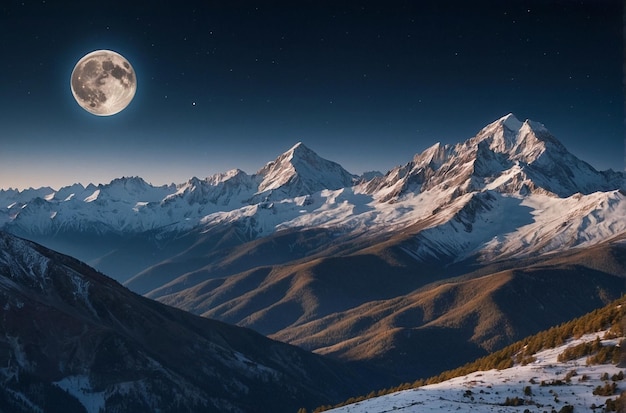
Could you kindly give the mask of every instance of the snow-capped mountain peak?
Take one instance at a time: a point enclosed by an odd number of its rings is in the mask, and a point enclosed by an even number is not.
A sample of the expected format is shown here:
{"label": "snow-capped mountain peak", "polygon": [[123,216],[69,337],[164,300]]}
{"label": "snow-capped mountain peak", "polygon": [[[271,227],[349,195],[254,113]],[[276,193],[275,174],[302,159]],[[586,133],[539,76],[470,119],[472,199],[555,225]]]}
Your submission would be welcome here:
{"label": "snow-capped mountain peak", "polygon": [[202,180],[196,177],[192,178],[187,182],[178,186],[176,192],[167,196],[163,201],[163,205],[170,204],[178,199],[184,199],[188,205],[212,203],[221,207],[229,205],[233,207],[239,207],[247,199],[252,195],[254,188],[254,178],[248,175],[243,171],[239,169],[234,169],[223,173],[219,173]]}
{"label": "snow-capped mountain peak", "polygon": [[302,143],[299,142],[286,152],[267,164],[255,174],[260,181],[257,194],[266,194],[280,189],[293,196],[299,196],[314,193],[324,189],[338,189],[351,186],[356,178],[336,163],[322,158]]}
{"label": "snow-capped mountain peak", "polygon": [[240,180],[245,179],[249,177],[245,172],[237,168],[238,169],[233,169],[223,173],[218,173],[206,178],[206,182],[210,185],[215,186],[228,181],[235,180]]}
{"label": "snow-capped mountain peak", "polygon": [[482,128],[473,138],[453,146],[444,146],[437,144],[416,155],[409,164],[393,169],[384,177],[375,179],[367,184],[365,191],[369,193],[380,193],[384,189],[385,195],[377,198],[384,202],[397,199],[416,190],[424,191],[453,186],[463,193],[488,189],[506,193],[534,192],[564,196],[570,196],[578,192],[587,193],[617,189],[624,178],[622,174],[610,171],[599,172],[573,155],[540,123],[529,120],[521,122],[511,113]]}
{"label": "snow-capped mountain peak", "polygon": [[567,153],[566,149],[548,130],[543,124],[527,119],[523,122],[519,121],[514,114],[510,113],[483,128],[476,136],[468,141],[467,146],[471,148],[482,143],[487,144],[490,151],[503,154],[512,161],[517,162],[523,162],[529,164],[535,161],[548,149],[563,154]]}
{"label": "snow-capped mountain peak", "polygon": [[448,145],[442,145],[438,141],[437,143],[428,148],[421,153],[416,155],[413,159],[413,163],[415,164],[414,168],[421,168],[429,166],[435,169],[439,168],[445,160],[447,155],[449,154],[450,146]]}
{"label": "snow-capped mountain peak", "polygon": [[511,149],[514,145],[519,131],[524,125],[511,113],[486,126],[478,132],[476,136],[468,141],[463,145],[469,148],[473,148],[482,142],[487,142],[491,151],[503,153]]}
{"label": "snow-capped mountain peak", "polygon": [[155,187],[149,184],[144,179],[134,176],[136,177],[124,177],[115,179],[108,184],[98,186],[98,190],[100,190],[101,196],[112,199],[130,198],[134,201],[155,202],[160,201],[163,197],[164,192],[170,191],[171,187],[165,186]]}

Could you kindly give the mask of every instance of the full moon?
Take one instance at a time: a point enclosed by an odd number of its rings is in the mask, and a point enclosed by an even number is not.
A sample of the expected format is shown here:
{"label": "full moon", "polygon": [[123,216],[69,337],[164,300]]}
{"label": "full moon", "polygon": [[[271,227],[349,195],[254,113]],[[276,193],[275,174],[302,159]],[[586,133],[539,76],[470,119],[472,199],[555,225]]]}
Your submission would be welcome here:
{"label": "full moon", "polygon": [[128,61],[118,53],[108,50],[96,50],[82,57],[75,66],[71,76],[71,88],[73,96],[79,105],[90,113],[100,116],[109,116],[118,113],[127,107],[135,95],[137,82],[134,70]]}

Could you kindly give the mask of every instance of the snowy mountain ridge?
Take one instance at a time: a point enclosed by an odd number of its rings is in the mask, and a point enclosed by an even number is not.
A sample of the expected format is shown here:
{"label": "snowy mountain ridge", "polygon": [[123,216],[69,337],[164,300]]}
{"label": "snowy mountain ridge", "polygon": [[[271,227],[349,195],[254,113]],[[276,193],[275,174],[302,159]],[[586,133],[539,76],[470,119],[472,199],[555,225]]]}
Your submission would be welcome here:
{"label": "snowy mountain ridge", "polygon": [[18,235],[30,238],[66,233],[131,234],[158,233],[161,238],[176,236],[195,230],[206,231],[219,226],[236,225],[250,240],[286,229],[309,228],[334,228],[341,233],[359,237],[393,233],[405,228],[415,228],[416,248],[406,247],[417,259],[429,256],[454,256],[457,261],[474,253],[489,259],[549,252],[571,247],[592,245],[625,232],[624,173],[611,171],[599,172],[570,153],[542,124],[528,120],[521,122],[511,113],[482,128],[473,138],[453,146],[436,144],[417,155],[407,164],[390,170],[387,174],[359,180],[336,163],[324,159],[300,142],[252,175],[237,169],[203,179],[193,178],[183,184],[154,187],[138,177],[116,179],[107,185],[74,185],[55,191],[49,188],[22,191],[0,190],[0,227]]}
{"label": "snowy mountain ridge", "polygon": [[485,127],[473,138],[453,146],[436,144],[414,157],[410,163],[393,169],[384,176],[365,183],[364,190],[369,193],[381,193],[383,201],[394,200],[398,197],[418,190],[424,192],[440,187],[456,187],[459,194],[475,191],[490,190],[512,194],[547,193],[562,197],[569,196],[579,192],[585,194],[616,189],[624,186],[624,173],[611,171],[599,172],[588,164],[569,153],[565,148],[542,124],[528,120],[522,123],[514,115],[509,114]]}
{"label": "snowy mountain ridge", "polygon": [[283,188],[289,184],[295,188],[296,192],[291,191],[284,194],[290,197],[315,193],[325,189],[338,189],[351,186],[356,177],[347,172],[338,164],[321,158],[314,152],[300,142],[274,161],[270,162],[255,175],[262,179],[255,195],[259,195]]}

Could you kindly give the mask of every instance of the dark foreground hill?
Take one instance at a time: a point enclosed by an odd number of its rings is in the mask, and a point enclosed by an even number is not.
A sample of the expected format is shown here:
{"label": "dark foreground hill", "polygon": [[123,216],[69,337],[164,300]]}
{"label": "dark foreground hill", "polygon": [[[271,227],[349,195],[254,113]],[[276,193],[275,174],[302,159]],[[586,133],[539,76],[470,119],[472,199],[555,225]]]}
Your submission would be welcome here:
{"label": "dark foreground hill", "polygon": [[288,345],[273,341],[250,330],[192,315],[139,296],[75,259],[56,253],[36,244],[0,232],[0,411],[5,412],[179,412],[183,411],[222,412],[292,412],[303,406],[312,406],[341,398],[365,388],[360,376],[337,363]]}

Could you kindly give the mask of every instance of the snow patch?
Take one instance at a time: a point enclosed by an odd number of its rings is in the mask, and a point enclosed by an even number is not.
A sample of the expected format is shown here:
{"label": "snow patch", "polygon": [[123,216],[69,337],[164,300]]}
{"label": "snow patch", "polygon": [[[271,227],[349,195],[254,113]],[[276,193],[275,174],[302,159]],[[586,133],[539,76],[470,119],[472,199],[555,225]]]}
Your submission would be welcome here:
{"label": "snow patch", "polygon": [[91,312],[93,314],[97,316],[98,315],[91,302],[89,298],[89,290],[90,282],[79,275],[73,274],[70,278],[75,288],[73,293],[74,299],[82,301]]}
{"label": "snow patch", "polygon": [[75,376],[68,376],[57,382],[53,383],[73,396],[84,406],[88,413],[97,413],[104,411],[106,399],[104,392],[96,392],[92,389],[89,377],[84,375],[77,375]]}
{"label": "snow patch", "polygon": [[96,190],[90,195],[84,199],[84,203],[85,202],[89,203],[94,201],[97,200],[100,194],[100,189]]}

